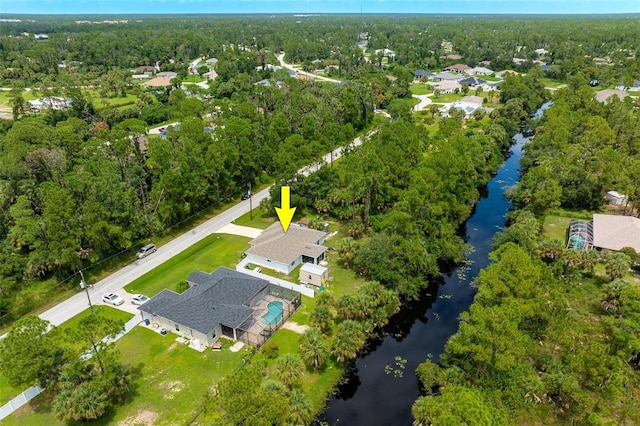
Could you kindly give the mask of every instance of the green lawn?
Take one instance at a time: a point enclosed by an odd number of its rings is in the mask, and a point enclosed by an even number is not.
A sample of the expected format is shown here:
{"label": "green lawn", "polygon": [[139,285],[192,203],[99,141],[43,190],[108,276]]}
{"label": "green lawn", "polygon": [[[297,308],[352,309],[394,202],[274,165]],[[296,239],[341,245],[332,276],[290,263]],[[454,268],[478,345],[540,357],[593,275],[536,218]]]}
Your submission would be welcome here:
{"label": "green lawn", "polygon": [[564,83],[560,81],[551,79],[549,78],[543,77],[539,79],[544,85],[546,87],[557,87],[563,85]]}
{"label": "green lawn", "polygon": [[124,287],[129,293],[142,293],[151,297],[166,288],[176,291],[176,285],[180,282],[185,281],[189,274],[194,271],[201,270],[205,272],[210,272],[221,266],[225,266],[233,268],[247,248],[250,238],[224,234],[212,234],[181,253],[175,256],[141,277]]}
{"label": "green lawn", "polygon": [[7,379],[4,375],[0,374],[0,406],[4,405],[13,398],[25,390],[27,388],[19,387],[14,387],[9,384]]}
{"label": "green lawn", "polygon": [[[9,107],[10,91],[0,90],[0,105],[4,105],[8,107]],[[21,94],[25,102],[30,100],[34,100],[39,98],[39,96],[35,96],[32,91],[29,91],[23,90]]]}
{"label": "green lawn", "polygon": [[[461,92],[457,94],[454,93],[442,94],[439,96],[435,96],[431,97],[432,101],[435,103],[439,104],[450,103],[454,101],[461,100],[465,95]],[[471,90],[470,89],[469,94],[473,94]]]}
{"label": "green lawn", "polygon": [[89,90],[85,93],[91,97],[94,108],[99,109],[110,107],[128,105],[134,104],[137,101],[138,97],[132,94],[128,93],[126,97],[101,97],[98,90]]}
{"label": "green lawn", "polygon": [[[96,425],[119,424],[135,425],[144,424],[190,424],[200,411],[206,397],[224,376],[231,373],[242,365],[242,359],[249,353],[246,348],[236,353],[229,351],[232,342],[221,338],[222,351],[207,350],[201,353],[175,342],[175,335],[171,334],[164,336],[143,327],[137,327],[114,344],[120,352],[122,361],[130,367],[132,386],[125,403],[108,412],[101,418],[91,423]],[[61,425],[50,412],[50,407],[45,393],[5,420],[7,425]]]}
{"label": "green lawn", "polygon": [[569,222],[573,218],[553,215],[548,215],[544,217],[543,226],[543,233],[551,238],[558,240],[563,243],[563,244],[567,242],[567,234],[569,226]]}
{"label": "green lawn", "polygon": [[567,242],[569,224],[572,219],[587,220],[591,220],[593,214],[598,212],[586,210],[577,210],[555,209],[545,216],[542,226],[543,233],[550,237],[565,243]]}
{"label": "green lawn", "polygon": [[233,221],[235,225],[251,227],[261,229],[265,229],[275,222],[276,217],[272,216],[268,216],[265,211],[258,207],[254,207],[253,212],[253,217],[251,220],[250,216],[251,216],[249,212],[238,218]]}
{"label": "green lawn", "polygon": [[183,82],[192,83],[197,83],[202,82],[207,80],[203,77],[197,74],[190,74],[186,77],[182,79]]}
{"label": "green lawn", "polygon": [[493,82],[500,81],[501,79],[497,77],[491,76],[479,75],[476,77],[483,79],[487,81]]}
{"label": "green lawn", "polygon": [[[10,385],[5,377],[0,373],[0,405],[3,405],[10,400],[25,390],[29,386],[23,386],[16,388]],[[112,307],[103,305],[95,306],[93,307],[95,312],[109,319],[118,320],[125,322],[131,319],[132,315]],[[87,307],[87,309],[59,326],[62,331],[75,328],[81,319],[91,315],[91,310]]]}
{"label": "green lawn", "polygon": [[429,84],[419,83],[414,83],[410,85],[410,90],[412,94],[417,95],[423,95],[427,94],[432,93],[432,89],[431,91]]}

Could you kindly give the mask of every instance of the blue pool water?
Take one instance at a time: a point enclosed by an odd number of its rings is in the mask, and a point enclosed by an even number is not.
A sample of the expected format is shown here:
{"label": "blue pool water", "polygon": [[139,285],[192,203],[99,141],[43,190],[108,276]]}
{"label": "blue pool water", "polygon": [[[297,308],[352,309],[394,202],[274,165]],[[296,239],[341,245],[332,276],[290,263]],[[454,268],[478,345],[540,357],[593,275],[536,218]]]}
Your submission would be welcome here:
{"label": "blue pool water", "polygon": [[269,311],[263,315],[262,320],[264,325],[275,325],[281,320],[283,311],[283,303],[279,301],[275,301],[269,303],[267,307]]}

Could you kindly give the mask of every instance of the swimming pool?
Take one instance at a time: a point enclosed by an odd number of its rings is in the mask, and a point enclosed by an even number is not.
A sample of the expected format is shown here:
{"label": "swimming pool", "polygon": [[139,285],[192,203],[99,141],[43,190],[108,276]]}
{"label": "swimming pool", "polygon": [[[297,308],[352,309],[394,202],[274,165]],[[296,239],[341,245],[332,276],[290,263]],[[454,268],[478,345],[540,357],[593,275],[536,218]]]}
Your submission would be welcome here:
{"label": "swimming pool", "polygon": [[571,243],[570,243],[572,247],[579,250],[583,250],[585,247],[585,239],[582,235],[578,234],[574,234],[571,238]]}
{"label": "swimming pool", "polygon": [[283,303],[279,301],[275,301],[269,303],[267,307],[268,310],[269,311],[262,316],[262,323],[265,325],[275,325],[282,319],[283,307]]}

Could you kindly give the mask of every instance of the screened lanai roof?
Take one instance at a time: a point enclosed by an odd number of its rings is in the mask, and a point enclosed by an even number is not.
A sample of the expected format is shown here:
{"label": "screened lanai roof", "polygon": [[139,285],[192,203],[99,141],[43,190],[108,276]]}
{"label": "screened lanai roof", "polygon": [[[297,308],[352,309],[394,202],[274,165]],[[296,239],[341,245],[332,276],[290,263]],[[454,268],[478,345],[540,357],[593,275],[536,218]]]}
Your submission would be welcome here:
{"label": "screened lanai roof", "polygon": [[567,248],[573,248],[579,250],[588,250],[593,248],[593,221],[571,220],[569,228],[569,236],[567,246]]}

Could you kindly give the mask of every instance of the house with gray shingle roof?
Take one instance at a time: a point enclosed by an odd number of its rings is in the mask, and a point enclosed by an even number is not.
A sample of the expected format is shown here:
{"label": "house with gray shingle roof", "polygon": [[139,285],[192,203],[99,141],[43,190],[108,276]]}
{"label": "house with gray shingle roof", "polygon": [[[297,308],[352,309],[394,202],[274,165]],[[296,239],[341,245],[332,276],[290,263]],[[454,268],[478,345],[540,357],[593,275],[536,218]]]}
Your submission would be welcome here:
{"label": "house with gray shingle roof", "polygon": [[276,286],[263,279],[222,267],[210,273],[200,271],[192,272],[187,279],[190,288],[181,294],[165,289],[138,308],[143,318],[148,320],[154,328],[163,327],[189,340],[198,340],[207,347],[223,336],[260,347],[300,305],[300,296],[297,292]]}
{"label": "house with gray shingle roof", "polygon": [[261,266],[287,274],[302,263],[310,263],[317,264],[324,259],[327,248],[323,245],[326,233],[295,224],[291,224],[285,234],[279,221],[275,222],[258,237],[249,243],[251,247],[245,254],[249,263]]}
{"label": "house with gray shingle roof", "polygon": [[419,69],[414,72],[414,78],[417,79],[425,78],[429,78],[434,76],[434,74],[430,72],[423,69]]}

